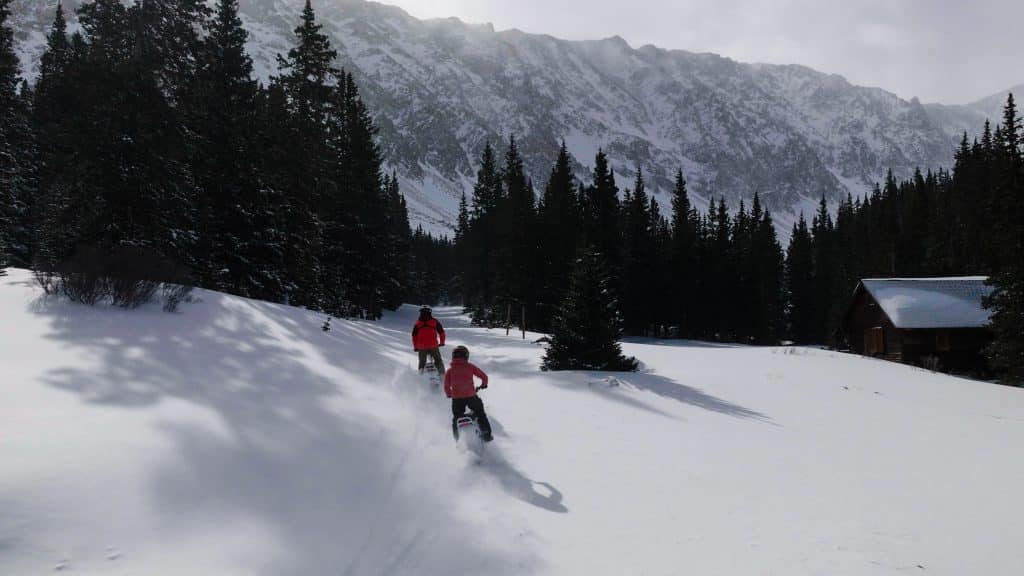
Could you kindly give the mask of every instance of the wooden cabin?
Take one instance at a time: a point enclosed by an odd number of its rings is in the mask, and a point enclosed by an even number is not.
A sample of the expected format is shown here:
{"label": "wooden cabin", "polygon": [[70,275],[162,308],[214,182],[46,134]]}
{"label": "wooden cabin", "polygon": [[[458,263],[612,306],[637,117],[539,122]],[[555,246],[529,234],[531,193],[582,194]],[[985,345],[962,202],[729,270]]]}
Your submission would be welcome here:
{"label": "wooden cabin", "polygon": [[859,354],[953,372],[975,372],[983,370],[985,363],[981,352],[991,339],[989,324],[990,312],[983,307],[982,301],[991,291],[984,276],[971,277],[863,279],[858,283],[843,322],[842,329],[851,350]]}

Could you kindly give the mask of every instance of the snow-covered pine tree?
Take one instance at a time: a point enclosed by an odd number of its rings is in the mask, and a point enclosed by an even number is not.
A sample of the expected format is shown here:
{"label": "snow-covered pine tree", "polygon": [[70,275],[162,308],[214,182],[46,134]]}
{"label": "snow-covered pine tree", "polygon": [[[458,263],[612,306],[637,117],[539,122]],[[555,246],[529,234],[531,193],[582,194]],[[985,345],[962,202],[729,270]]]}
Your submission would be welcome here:
{"label": "snow-covered pine tree", "polygon": [[621,321],[616,300],[610,288],[610,280],[601,254],[593,250],[586,250],[577,258],[570,281],[569,288],[555,317],[553,334],[542,364],[543,370],[577,370],[632,371],[637,368],[637,361],[631,357],[627,358],[622,353],[618,339],[621,333]]}
{"label": "snow-covered pine tree", "polygon": [[[348,315],[348,310],[343,310],[345,298],[336,291],[343,289],[342,280],[337,270],[322,270],[322,250],[325,226],[320,213],[333,210],[333,206],[323,204],[324,198],[337,199],[337,183],[331,178],[333,163],[339,159],[331,153],[330,145],[337,136],[329,130],[339,126],[331,121],[331,113],[337,111],[336,84],[340,71],[333,66],[337,55],[316,19],[312,4],[307,0],[295,32],[297,43],[286,56],[278,56],[279,76],[274,79],[286,98],[286,108],[291,130],[279,136],[289,138],[286,156],[280,158],[277,166],[285,172],[284,179],[288,196],[284,221],[287,238],[284,259],[287,277],[292,288],[287,300],[292,304],[314,308],[320,307],[340,315]],[[323,286],[331,286],[330,302],[325,306]],[[332,236],[340,236],[340,231],[332,230],[325,233]]]}
{"label": "snow-covered pine tree", "polygon": [[338,81],[339,98],[342,114],[340,128],[341,138],[336,152],[340,160],[336,179],[342,208],[348,207],[346,212],[336,212],[334,216],[335,229],[341,232],[340,241],[344,247],[343,256],[340,262],[343,267],[345,296],[356,306],[354,312],[363,317],[375,319],[379,318],[386,304],[384,295],[393,272],[394,263],[388,261],[388,192],[383,185],[381,152],[376,142],[377,129],[364,103],[351,73],[343,73]]}
{"label": "snow-covered pine tree", "polygon": [[459,301],[466,303],[469,275],[468,271],[470,250],[469,240],[471,232],[471,224],[467,198],[464,190],[460,198],[454,239],[453,243],[455,264],[454,275],[452,279],[453,288]]}
{"label": "snow-covered pine tree", "polygon": [[246,296],[254,296],[255,285],[262,282],[258,253],[265,229],[257,223],[261,218],[259,169],[252,148],[255,138],[257,85],[253,77],[253,64],[244,47],[248,37],[239,17],[237,0],[218,0],[201,47],[197,73],[187,94],[190,101],[188,120],[195,138],[190,159],[199,189],[198,207],[200,232],[198,274],[201,283],[210,288]]}
{"label": "snow-covered pine tree", "polygon": [[71,167],[65,165],[65,158],[69,147],[65,142],[80,103],[79,95],[74,90],[74,81],[72,77],[85,55],[84,40],[80,34],[74,35],[74,43],[67,37],[67,24],[62,4],[58,2],[51,29],[47,37],[47,46],[40,60],[40,73],[35,86],[32,119],[38,141],[39,159],[37,203],[39,220],[36,229],[37,248],[36,265],[49,268],[68,255],[68,240],[76,241],[80,228],[76,224],[80,215],[71,214],[68,208],[70,189],[65,178]]}
{"label": "snow-covered pine tree", "polygon": [[35,151],[35,142],[29,120],[30,109],[25,90],[19,92],[20,78],[18,58],[14,51],[12,30],[8,22],[10,15],[9,0],[0,0],[0,244],[6,255],[2,256],[8,265],[29,267],[33,254],[33,201],[35,193],[35,173],[37,162]]}

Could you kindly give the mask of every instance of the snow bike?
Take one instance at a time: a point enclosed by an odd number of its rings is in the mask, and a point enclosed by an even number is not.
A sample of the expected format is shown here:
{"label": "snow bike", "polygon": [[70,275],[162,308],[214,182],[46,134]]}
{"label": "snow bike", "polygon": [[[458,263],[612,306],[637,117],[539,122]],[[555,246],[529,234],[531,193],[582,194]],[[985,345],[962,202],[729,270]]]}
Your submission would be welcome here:
{"label": "snow bike", "polygon": [[428,363],[424,368],[423,372],[426,376],[427,380],[432,387],[436,389],[440,387],[441,381],[440,375],[437,371],[436,366],[432,363]]}
{"label": "snow bike", "polygon": [[[470,452],[474,454],[478,457],[482,454],[484,443],[483,434],[477,422],[477,415],[470,410],[469,414],[465,414],[456,420],[456,444],[460,450]],[[482,388],[478,387],[476,389],[478,393]]]}

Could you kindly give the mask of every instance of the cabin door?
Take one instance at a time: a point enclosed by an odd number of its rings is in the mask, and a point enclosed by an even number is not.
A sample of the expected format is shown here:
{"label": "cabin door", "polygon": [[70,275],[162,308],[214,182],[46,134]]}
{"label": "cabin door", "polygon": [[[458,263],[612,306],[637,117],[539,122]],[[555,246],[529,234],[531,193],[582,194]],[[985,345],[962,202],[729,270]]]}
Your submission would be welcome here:
{"label": "cabin door", "polygon": [[864,354],[874,356],[884,355],[885,351],[884,327],[874,327],[864,330]]}

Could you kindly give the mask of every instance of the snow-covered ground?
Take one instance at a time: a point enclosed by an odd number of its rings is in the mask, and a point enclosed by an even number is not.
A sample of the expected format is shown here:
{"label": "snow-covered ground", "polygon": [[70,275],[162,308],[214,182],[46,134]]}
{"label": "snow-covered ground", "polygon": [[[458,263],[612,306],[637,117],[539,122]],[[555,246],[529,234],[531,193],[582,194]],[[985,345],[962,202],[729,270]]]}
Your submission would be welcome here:
{"label": "snow-covered ground", "polygon": [[470,326],[456,309],[439,310],[452,346],[465,343],[493,383],[484,394],[497,436],[480,464],[452,446],[446,400],[416,375],[408,333],[416,310],[407,307],[377,323],[335,321],[330,332],[321,331],[322,315],[198,290],[199,301],[168,315],[155,306],[130,312],[43,299],[26,272],[13,271],[0,283],[0,574],[31,575],[61,570],[77,574],[333,574],[548,574],[1015,575],[1024,573],[1024,458],[1024,391],[943,376],[913,368],[813,349],[724,347],[690,342],[631,342],[624,347],[644,363],[641,374],[540,373],[541,345]]}

